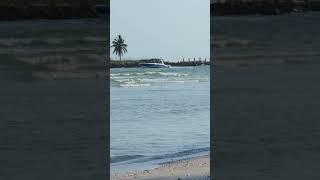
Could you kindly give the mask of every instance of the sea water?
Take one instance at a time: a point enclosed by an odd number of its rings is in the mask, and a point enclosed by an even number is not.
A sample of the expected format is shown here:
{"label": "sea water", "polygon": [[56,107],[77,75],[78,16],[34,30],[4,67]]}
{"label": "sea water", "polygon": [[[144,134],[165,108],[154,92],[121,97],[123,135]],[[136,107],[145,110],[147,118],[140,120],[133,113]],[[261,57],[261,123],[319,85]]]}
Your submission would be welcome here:
{"label": "sea water", "polygon": [[186,158],[203,154],[208,154],[210,138],[209,103],[210,97],[209,66],[199,66],[195,67],[179,67],[152,69],[150,68],[119,68],[111,69],[111,102],[110,106],[111,118],[110,126],[111,130],[111,173],[150,168],[162,163],[174,160]]}
{"label": "sea water", "polygon": [[103,137],[107,124],[106,120],[105,95],[105,80],[101,79],[40,80],[32,78],[30,70],[17,60],[31,59],[38,63],[38,59],[55,56],[75,57],[80,55],[97,56],[106,54],[105,45],[108,36],[106,27],[108,23],[102,19],[81,19],[77,20],[37,20],[15,21],[0,21],[0,28],[0,160],[0,179],[95,179],[99,179],[98,176],[104,176],[104,160],[101,156],[105,153],[106,143]]}
{"label": "sea water", "polygon": [[[320,58],[319,54],[320,50],[320,14],[312,12],[303,14],[274,16],[211,17],[211,22],[214,52],[216,59],[254,61],[264,60],[265,64],[256,65],[216,67],[213,73],[215,78],[214,103],[215,107],[214,116],[214,135],[215,152],[214,159],[215,179],[239,179],[279,180],[288,179],[319,179],[320,143],[320,123],[319,119],[320,93]],[[286,63],[273,64],[272,61],[281,62],[286,61]]]}

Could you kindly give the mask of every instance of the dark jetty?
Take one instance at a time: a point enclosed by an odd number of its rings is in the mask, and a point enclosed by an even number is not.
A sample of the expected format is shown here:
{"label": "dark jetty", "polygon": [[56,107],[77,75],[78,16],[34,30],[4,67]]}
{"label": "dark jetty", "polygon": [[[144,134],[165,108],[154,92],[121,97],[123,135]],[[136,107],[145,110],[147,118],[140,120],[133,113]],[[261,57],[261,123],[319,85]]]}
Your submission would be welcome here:
{"label": "dark jetty", "polygon": [[81,0],[70,3],[66,2],[56,2],[56,0],[47,0],[47,4],[42,2],[40,3],[34,0],[35,1],[21,2],[17,3],[9,2],[5,3],[1,2],[0,5],[0,20],[16,20],[39,19],[70,19],[87,18],[108,17],[110,12],[108,4],[99,4],[95,1],[85,0]]}
{"label": "dark jetty", "polygon": [[258,14],[263,15],[275,15],[282,14],[295,13],[309,11],[320,11],[320,1],[296,0],[295,1],[291,0],[277,0],[269,1],[271,0],[251,1],[232,0],[228,0],[224,2],[218,1],[213,2],[210,7],[212,16],[213,15],[221,16],[226,15],[254,15]]}

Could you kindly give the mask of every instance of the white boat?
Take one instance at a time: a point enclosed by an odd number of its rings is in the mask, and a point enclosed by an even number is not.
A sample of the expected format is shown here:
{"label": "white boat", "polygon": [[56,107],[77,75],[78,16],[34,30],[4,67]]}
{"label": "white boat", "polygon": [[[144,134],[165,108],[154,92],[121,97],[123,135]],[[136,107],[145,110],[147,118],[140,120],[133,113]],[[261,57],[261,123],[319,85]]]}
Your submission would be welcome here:
{"label": "white boat", "polygon": [[145,60],[140,60],[141,64],[140,62],[139,65],[140,67],[155,68],[170,68],[171,66],[172,65],[167,65],[163,63],[165,62],[161,59],[149,59]]}

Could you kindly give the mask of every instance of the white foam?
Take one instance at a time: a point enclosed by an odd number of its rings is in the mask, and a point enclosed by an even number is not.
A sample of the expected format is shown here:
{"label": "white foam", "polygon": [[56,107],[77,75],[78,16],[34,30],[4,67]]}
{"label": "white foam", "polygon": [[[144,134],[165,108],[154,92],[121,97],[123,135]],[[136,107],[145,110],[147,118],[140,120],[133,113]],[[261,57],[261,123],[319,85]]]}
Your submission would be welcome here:
{"label": "white foam", "polygon": [[144,84],[140,83],[142,84],[129,83],[127,84],[120,84],[120,87],[147,87],[151,85],[146,83]]}

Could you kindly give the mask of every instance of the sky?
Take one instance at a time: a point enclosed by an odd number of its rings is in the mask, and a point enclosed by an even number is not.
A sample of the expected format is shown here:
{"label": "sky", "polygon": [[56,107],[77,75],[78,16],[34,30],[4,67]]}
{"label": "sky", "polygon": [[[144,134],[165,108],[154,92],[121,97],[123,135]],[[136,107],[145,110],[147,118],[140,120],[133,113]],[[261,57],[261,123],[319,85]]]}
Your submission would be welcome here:
{"label": "sky", "polygon": [[[205,58],[209,59],[210,53],[210,0],[112,0],[110,3],[110,42],[119,34],[124,38],[127,45],[127,52],[122,59],[164,58],[165,60],[174,61],[191,58]],[[118,60],[119,58],[112,54],[113,49],[110,49],[112,59]]]}

